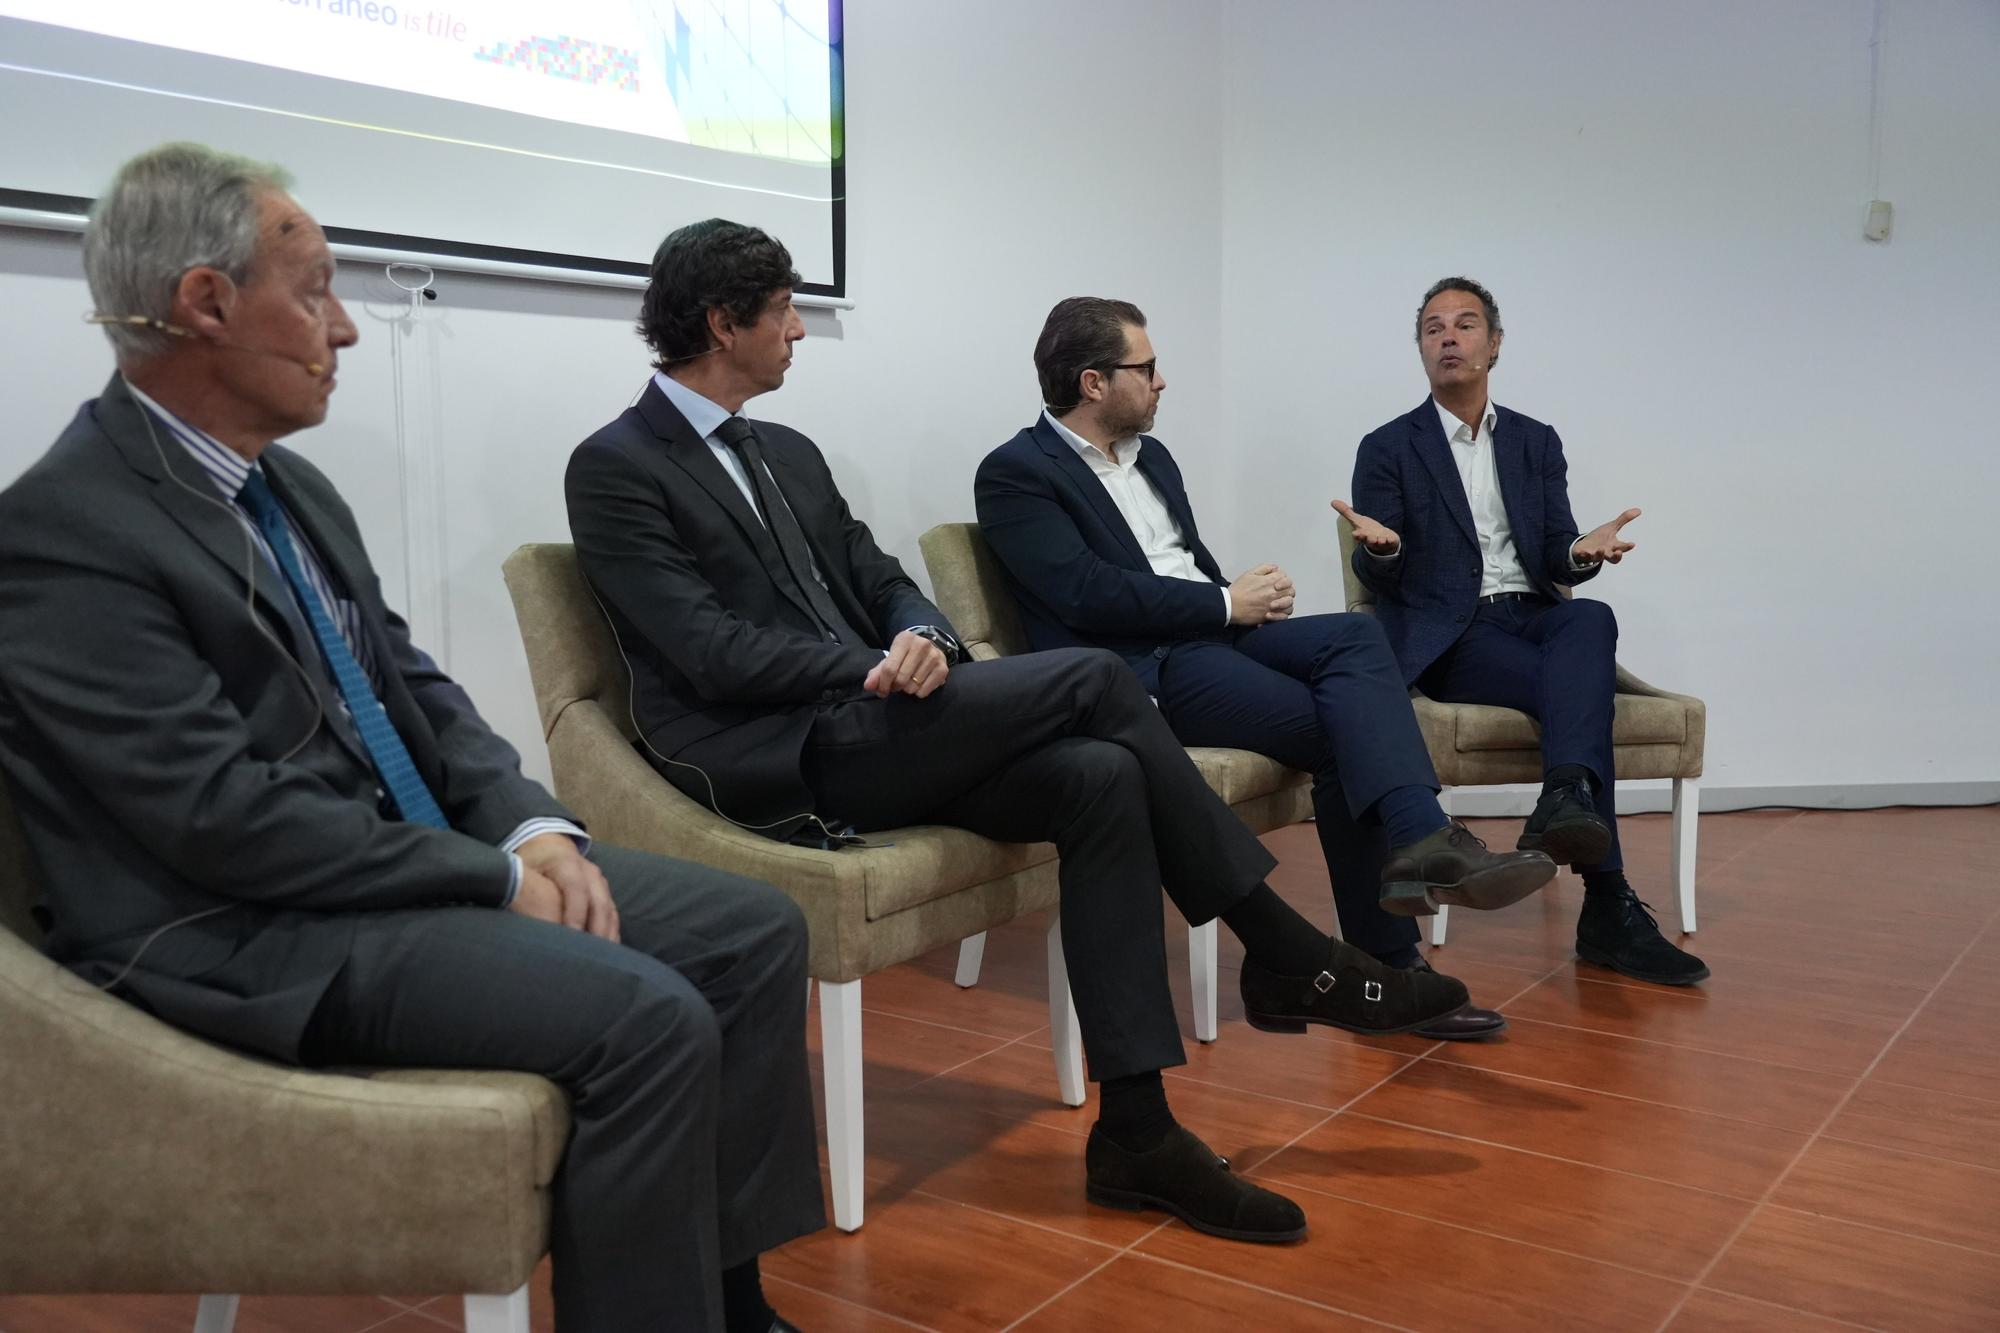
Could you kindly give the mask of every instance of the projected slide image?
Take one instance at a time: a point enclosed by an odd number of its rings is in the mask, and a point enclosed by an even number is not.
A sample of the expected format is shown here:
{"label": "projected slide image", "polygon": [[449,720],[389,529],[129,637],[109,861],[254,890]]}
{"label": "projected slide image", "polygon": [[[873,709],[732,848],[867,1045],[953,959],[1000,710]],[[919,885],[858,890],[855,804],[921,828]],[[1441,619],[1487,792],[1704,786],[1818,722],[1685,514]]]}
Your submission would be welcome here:
{"label": "projected slide image", "polygon": [[828,6],[820,0],[513,0],[0,0],[0,15],[561,122],[795,162],[826,164],[838,149],[831,103]]}

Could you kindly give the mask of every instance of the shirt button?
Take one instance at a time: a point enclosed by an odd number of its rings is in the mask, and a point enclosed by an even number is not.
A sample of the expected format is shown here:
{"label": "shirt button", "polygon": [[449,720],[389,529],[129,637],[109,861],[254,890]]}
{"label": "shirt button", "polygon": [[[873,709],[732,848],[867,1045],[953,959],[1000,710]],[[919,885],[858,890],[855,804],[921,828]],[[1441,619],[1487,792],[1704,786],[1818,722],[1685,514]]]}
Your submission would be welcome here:
{"label": "shirt button", "polygon": [[1165,646],[1158,646],[1153,651],[1153,656],[1157,659],[1164,659],[1168,654],[1169,649]]}

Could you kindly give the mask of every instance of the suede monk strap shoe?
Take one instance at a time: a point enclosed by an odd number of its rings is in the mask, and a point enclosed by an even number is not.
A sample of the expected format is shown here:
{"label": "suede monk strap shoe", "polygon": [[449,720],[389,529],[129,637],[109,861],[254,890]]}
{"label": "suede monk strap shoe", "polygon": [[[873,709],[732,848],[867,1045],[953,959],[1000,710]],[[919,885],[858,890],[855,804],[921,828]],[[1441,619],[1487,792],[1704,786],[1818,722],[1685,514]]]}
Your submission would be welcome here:
{"label": "suede monk strap shoe", "polygon": [[1405,916],[1432,915],[1440,905],[1492,910],[1513,904],[1550,882],[1557,870],[1549,856],[1539,851],[1494,852],[1455,819],[1419,842],[1393,850],[1382,868],[1381,908],[1390,913]]}
{"label": "suede monk strap shoe", "polygon": [[1710,970],[1702,960],[1664,939],[1649,908],[1627,884],[1617,892],[1587,893],[1578,921],[1576,951],[1583,960],[1640,980],[1667,985],[1691,986],[1710,977]]}
{"label": "suede monk strap shoe", "polygon": [[1430,970],[1405,970],[1392,967],[1341,941],[1333,941],[1327,969],[1308,977],[1281,976],[1246,958],[1239,972],[1240,991],[1249,1024],[1262,1031],[1298,1033],[1314,1022],[1366,1035],[1389,1035],[1418,1030],[1462,1012],[1470,1003],[1464,984]]}
{"label": "suede monk strap shoe", "polygon": [[1594,866],[1609,854],[1613,835],[1609,824],[1595,811],[1589,786],[1583,780],[1552,783],[1542,793],[1516,844],[1519,850],[1544,852],[1558,865]]}
{"label": "suede monk strap shoe", "polygon": [[1142,1153],[1120,1147],[1093,1125],[1086,1147],[1086,1196],[1091,1203],[1128,1210],[1161,1209],[1198,1231],[1229,1239],[1262,1243],[1286,1243],[1304,1238],[1307,1228],[1303,1211],[1293,1201],[1233,1175],[1228,1164],[1192,1133],[1177,1123],[1159,1145]]}
{"label": "suede monk strap shoe", "polygon": [[[1485,1039],[1497,1035],[1507,1028],[1507,1020],[1498,1011],[1468,1005],[1459,1012],[1414,1030],[1414,1035],[1423,1039],[1457,1041]],[[1428,960],[1420,956],[1405,971],[1436,973]]]}

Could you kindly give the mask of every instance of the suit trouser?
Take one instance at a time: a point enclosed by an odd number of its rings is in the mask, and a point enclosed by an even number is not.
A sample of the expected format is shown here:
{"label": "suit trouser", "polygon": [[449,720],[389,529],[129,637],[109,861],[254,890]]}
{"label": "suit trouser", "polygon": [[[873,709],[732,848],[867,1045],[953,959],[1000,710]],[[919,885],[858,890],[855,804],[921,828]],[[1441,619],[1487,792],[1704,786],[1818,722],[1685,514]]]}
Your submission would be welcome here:
{"label": "suit trouser", "polygon": [[368,914],[359,918],[351,957],[324,997],[306,1037],[309,1062],[521,1069],[551,1078],[571,1096],[574,1130],[555,1179],[551,1234],[556,1325],[566,1333],[722,1329],[719,1271],[825,1225],[804,1040],[807,939],[802,913],[771,886],[704,867],[599,844],[590,855],[605,873],[620,913],[622,944],[504,911],[466,907]]}
{"label": "suit trouser", "polygon": [[1301,617],[1249,629],[1232,642],[1196,641],[1175,645],[1160,667],[1159,705],[1184,744],[1249,749],[1314,775],[1313,806],[1344,939],[1358,948],[1383,956],[1407,948],[1420,938],[1415,921],[1384,912],[1379,904],[1381,867],[1390,847],[1381,823],[1363,815],[1388,791],[1409,785],[1436,789],[1438,784],[1391,648],[1374,616],[1347,613]]}
{"label": "suit trouser", "polygon": [[1615,815],[1613,726],[1615,697],[1617,624],[1611,607],[1597,600],[1570,599],[1555,601],[1507,601],[1481,605],[1465,633],[1418,680],[1422,692],[1439,701],[1501,705],[1526,712],[1541,724],[1544,770],[1571,763],[1587,767],[1598,780],[1593,806],[1612,829],[1611,849],[1600,864],[1574,867],[1580,873],[1623,868]]}
{"label": "suit trouser", "polygon": [[1118,657],[1103,650],[1068,649],[958,665],[943,688],[924,701],[903,695],[843,702],[821,709],[801,758],[820,811],[866,830],[920,822],[948,823],[1003,841],[1054,841],[1060,853],[1061,923],[1068,973],[1091,1077],[1100,1080],[1182,1064],[1185,1058],[1166,971],[1161,886],[1191,923],[1210,921],[1260,884],[1276,862],[1204,781],[1136,678]]}

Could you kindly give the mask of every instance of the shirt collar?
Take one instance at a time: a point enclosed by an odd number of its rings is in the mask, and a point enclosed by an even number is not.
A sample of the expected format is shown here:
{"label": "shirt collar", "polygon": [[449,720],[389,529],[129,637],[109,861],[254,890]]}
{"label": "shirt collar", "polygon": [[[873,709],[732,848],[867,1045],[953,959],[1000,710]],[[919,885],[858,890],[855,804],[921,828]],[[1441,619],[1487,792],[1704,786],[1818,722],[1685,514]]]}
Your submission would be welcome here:
{"label": "shirt collar", "polygon": [[230,449],[212,436],[180,418],[139,389],[127,379],[126,388],[137,401],[167,427],[169,433],[199,465],[204,473],[225,499],[234,501],[253,471],[259,470],[257,464]]}
{"label": "shirt collar", "polygon": [[[1113,463],[1102,450],[1067,427],[1045,407],[1043,417],[1066,443],[1088,462]],[[1143,437],[1135,435],[1114,441],[1115,465],[1122,468],[1133,466],[1143,445]]]}
{"label": "shirt collar", "polygon": [[[1461,427],[1467,425],[1447,409],[1433,397],[1433,404],[1448,442],[1454,441]],[[1488,439],[1492,437],[1497,419],[1497,406],[1489,397],[1479,429],[1484,431]],[[1475,440],[1479,430],[1474,430]]]}
{"label": "shirt collar", "polygon": [[712,437],[721,424],[735,414],[657,369],[653,377],[654,382],[695,431],[705,439]]}

